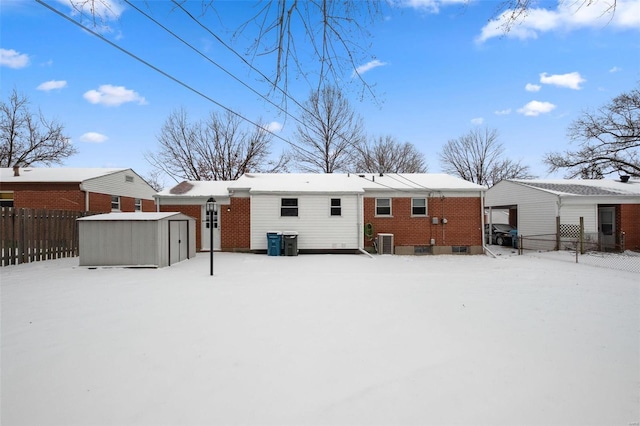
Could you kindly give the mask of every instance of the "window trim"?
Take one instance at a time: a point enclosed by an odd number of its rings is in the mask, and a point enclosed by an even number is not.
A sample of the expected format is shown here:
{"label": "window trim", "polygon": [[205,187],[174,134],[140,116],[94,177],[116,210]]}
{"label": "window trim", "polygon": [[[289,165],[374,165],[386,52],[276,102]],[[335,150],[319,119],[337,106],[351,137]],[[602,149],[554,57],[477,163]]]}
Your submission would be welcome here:
{"label": "window trim", "polygon": [[[112,195],[111,198],[111,211],[121,211],[121,198],[120,196]],[[116,207],[118,208],[114,208],[114,205],[118,206]]]}
{"label": "window trim", "polygon": [[[342,211],[341,198],[330,198],[330,216],[333,217],[338,217],[342,216]],[[337,205],[334,205],[334,201],[337,201]]]}
{"label": "window trim", "polygon": [[134,201],[134,211],[137,212],[142,212],[143,210],[143,202],[141,198],[135,198]]}
{"label": "window trim", "polygon": [[[280,199],[280,217],[299,217],[299,199],[297,198],[284,197]],[[285,200],[295,201],[295,205],[285,205]],[[286,212],[293,213],[291,214],[283,214]]]}
{"label": "window trim", "polygon": [[[427,201],[426,197],[414,197],[416,198],[411,198],[411,216],[414,217],[427,217],[428,215]],[[415,206],[414,203],[415,200],[423,200],[424,202],[424,206]],[[424,209],[424,213],[415,213],[416,208]]]}
{"label": "window trim", "polygon": [[[379,197],[375,198],[375,217],[392,217],[392,198],[390,197],[382,197],[378,198]],[[380,200],[388,200],[388,206],[379,206],[378,204]],[[379,213],[379,208],[387,208],[389,209],[389,213]]]}
{"label": "window trim", "polygon": [[13,191],[0,191],[0,194],[6,194],[10,195],[10,198],[0,197],[0,207],[6,207],[10,208],[14,207],[15,199],[15,192]]}

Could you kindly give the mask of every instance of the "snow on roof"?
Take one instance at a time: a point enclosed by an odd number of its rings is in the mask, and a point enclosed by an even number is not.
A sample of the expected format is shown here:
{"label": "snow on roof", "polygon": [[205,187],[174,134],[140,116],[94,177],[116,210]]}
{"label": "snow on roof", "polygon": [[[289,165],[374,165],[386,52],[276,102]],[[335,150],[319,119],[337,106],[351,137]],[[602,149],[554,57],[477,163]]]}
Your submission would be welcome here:
{"label": "snow on roof", "polygon": [[330,174],[316,173],[247,173],[231,184],[228,189],[248,189],[252,192],[290,192],[299,193],[322,192],[362,193],[363,191],[361,179],[354,175],[340,174],[334,173]]}
{"label": "snow on roof", "polygon": [[89,179],[100,177],[130,169],[124,168],[47,168],[19,167],[19,176],[14,176],[14,172],[13,168],[0,168],[0,181],[9,183],[26,182],[82,182]]}
{"label": "snow on roof", "polygon": [[361,193],[367,190],[424,190],[428,191],[451,190],[463,190],[484,191],[485,187],[445,174],[380,174],[376,173],[360,174],[350,174],[334,173],[330,174],[312,173],[267,174],[251,173],[243,176],[229,185],[229,189],[248,189],[252,192],[328,192]]}
{"label": "snow on roof", "polygon": [[577,180],[530,180],[512,179],[511,181],[523,185],[539,189],[559,195],[578,196],[640,196],[640,181],[636,180],[630,180],[626,183],[618,180],[607,179]]}
{"label": "snow on roof", "polygon": [[413,190],[438,191],[442,190],[453,191],[486,191],[486,187],[446,174],[428,173],[395,173],[373,174],[359,174],[365,182],[362,187],[366,190],[381,189],[406,190]]}
{"label": "snow on roof", "polygon": [[229,195],[228,188],[233,181],[184,181],[170,188],[166,188],[159,192],[156,196],[169,197],[228,197]]}
{"label": "snow on roof", "polygon": [[182,216],[184,214],[177,212],[112,212],[114,213],[98,214],[77,219],[83,221],[154,221],[178,215]]}

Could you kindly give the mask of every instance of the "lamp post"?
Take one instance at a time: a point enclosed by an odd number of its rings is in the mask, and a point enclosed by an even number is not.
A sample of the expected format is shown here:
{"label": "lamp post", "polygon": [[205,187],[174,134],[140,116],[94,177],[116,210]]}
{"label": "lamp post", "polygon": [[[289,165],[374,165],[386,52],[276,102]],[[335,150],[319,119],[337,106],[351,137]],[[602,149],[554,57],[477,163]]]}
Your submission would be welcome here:
{"label": "lamp post", "polygon": [[206,203],[206,212],[208,216],[208,223],[210,239],[210,275],[213,276],[213,256],[214,246],[213,233],[214,221],[215,203],[215,199],[211,196]]}

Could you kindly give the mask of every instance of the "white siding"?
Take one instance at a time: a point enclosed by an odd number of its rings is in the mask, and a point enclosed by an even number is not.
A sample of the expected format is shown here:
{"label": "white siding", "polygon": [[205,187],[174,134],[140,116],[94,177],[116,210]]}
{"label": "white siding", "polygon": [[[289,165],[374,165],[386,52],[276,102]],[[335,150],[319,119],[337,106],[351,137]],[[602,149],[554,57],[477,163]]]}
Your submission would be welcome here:
{"label": "white siding", "polygon": [[598,223],[597,215],[598,213],[596,204],[590,204],[586,205],[562,205],[560,212],[560,224],[574,224],[576,225],[580,223],[580,217],[584,217],[585,232],[597,232],[597,221]]}
{"label": "white siding", "polygon": [[[108,175],[86,180],[82,184],[83,189],[89,192],[138,198],[149,200],[153,200],[156,191],[132,170],[128,169],[110,174]],[[127,176],[131,177],[133,181],[127,181]]]}
{"label": "white siding", "polygon": [[[502,181],[486,192],[485,206],[503,206],[516,205],[518,214],[517,221],[518,235],[525,237],[525,244],[525,248],[549,250],[555,248],[556,218],[558,214],[558,197],[553,194],[507,181]],[[526,240],[528,236],[531,240]]]}
{"label": "white siding", "polygon": [[[358,196],[353,194],[346,194],[266,195],[259,194],[251,196],[251,250],[267,250],[267,240],[266,233],[273,231],[298,231],[298,250],[333,249],[357,249],[359,245],[359,238],[362,232],[358,227],[360,223],[358,216]],[[280,217],[281,198],[298,198],[298,217]],[[342,216],[330,216],[330,202],[331,198],[341,198]]]}

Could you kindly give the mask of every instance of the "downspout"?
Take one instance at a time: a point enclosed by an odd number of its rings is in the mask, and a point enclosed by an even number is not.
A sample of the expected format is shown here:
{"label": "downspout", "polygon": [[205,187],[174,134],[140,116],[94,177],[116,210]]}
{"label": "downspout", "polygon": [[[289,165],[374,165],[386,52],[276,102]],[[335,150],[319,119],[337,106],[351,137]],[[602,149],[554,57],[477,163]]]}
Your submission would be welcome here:
{"label": "downspout", "polygon": [[81,191],[83,191],[85,194],[85,206],[84,211],[87,212],[89,211],[89,192],[84,186],[82,182],[81,182],[79,186]]}
{"label": "downspout", "polygon": [[358,193],[357,198],[357,213],[358,217],[357,222],[357,228],[356,232],[358,241],[358,250],[362,253],[368,256],[373,259],[375,258],[368,252],[363,248],[364,233],[363,216],[364,209],[363,206],[363,195]]}

